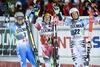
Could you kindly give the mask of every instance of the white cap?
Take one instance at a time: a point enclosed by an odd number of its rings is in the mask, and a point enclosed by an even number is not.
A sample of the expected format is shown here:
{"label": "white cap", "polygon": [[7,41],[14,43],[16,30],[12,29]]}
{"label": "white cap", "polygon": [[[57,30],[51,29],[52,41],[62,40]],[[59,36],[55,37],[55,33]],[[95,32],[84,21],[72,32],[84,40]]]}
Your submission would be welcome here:
{"label": "white cap", "polygon": [[22,16],[23,16],[25,15],[21,12],[16,12],[15,15],[15,17]]}
{"label": "white cap", "polygon": [[79,10],[76,8],[71,8],[69,12],[71,16],[71,13],[75,11],[78,12],[79,15]]}
{"label": "white cap", "polygon": [[65,4],[67,2],[71,2],[69,0],[65,0]]}
{"label": "white cap", "polygon": [[16,8],[18,6],[16,5],[21,5],[23,4],[19,1],[17,1],[15,5]]}
{"label": "white cap", "polygon": [[81,0],[82,4],[85,0]]}

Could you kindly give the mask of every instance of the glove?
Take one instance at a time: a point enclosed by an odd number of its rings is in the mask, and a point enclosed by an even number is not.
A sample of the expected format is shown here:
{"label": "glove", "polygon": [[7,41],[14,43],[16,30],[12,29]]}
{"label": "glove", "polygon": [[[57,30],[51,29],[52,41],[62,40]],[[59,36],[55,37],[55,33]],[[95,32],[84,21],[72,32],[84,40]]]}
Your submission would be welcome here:
{"label": "glove", "polygon": [[94,12],[92,8],[90,7],[88,7],[88,11],[87,11],[90,16],[93,16],[94,14]]}
{"label": "glove", "polygon": [[52,37],[48,37],[48,42],[51,44],[53,44],[53,38]]}
{"label": "glove", "polygon": [[7,23],[10,21],[9,14],[5,14],[5,17],[4,22]]}
{"label": "glove", "polygon": [[[34,22],[35,23],[39,13],[40,9],[40,5],[36,4],[35,6],[34,4],[34,7],[29,16],[29,18],[30,22]],[[33,21],[33,19],[34,19],[34,20]]]}
{"label": "glove", "polygon": [[28,22],[29,21],[29,17],[27,16],[25,16],[25,21]]}
{"label": "glove", "polygon": [[54,11],[58,17],[61,22],[62,18],[60,11],[60,8],[58,6],[54,6],[53,11],[54,9]]}
{"label": "glove", "polygon": [[53,9],[56,14],[59,14],[60,12],[60,8],[58,6],[54,6],[54,8]]}
{"label": "glove", "polygon": [[5,23],[9,22],[10,19],[9,18],[5,18]]}
{"label": "glove", "polygon": [[34,4],[34,12],[35,16],[38,16],[40,9],[40,5],[36,4],[35,6]]}

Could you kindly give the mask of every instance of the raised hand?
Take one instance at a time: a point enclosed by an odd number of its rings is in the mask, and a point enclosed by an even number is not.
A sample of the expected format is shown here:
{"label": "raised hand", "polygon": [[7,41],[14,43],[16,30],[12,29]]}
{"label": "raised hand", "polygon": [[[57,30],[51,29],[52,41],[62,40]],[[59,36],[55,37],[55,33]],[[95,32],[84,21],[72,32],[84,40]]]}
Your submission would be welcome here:
{"label": "raised hand", "polygon": [[34,6],[34,12],[35,16],[38,16],[40,9],[40,5],[36,4]]}
{"label": "raised hand", "polygon": [[59,14],[60,12],[60,8],[58,6],[54,6],[54,8],[53,9],[56,14]]}

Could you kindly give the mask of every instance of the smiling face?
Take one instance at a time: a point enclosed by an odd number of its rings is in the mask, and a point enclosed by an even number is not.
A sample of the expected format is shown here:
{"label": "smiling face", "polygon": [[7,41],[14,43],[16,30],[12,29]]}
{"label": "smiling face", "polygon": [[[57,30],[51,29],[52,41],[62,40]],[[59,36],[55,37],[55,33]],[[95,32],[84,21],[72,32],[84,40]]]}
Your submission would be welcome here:
{"label": "smiling face", "polygon": [[18,24],[22,24],[24,21],[24,17],[23,16],[19,16],[18,18],[17,16]]}
{"label": "smiling face", "polygon": [[22,24],[23,22],[23,20],[18,20],[18,24]]}
{"label": "smiling face", "polygon": [[73,20],[77,20],[79,17],[79,10],[76,8],[71,8],[69,11],[69,13]]}
{"label": "smiling face", "polygon": [[44,16],[44,22],[48,24],[50,21],[50,16]]}
{"label": "smiling face", "polygon": [[45,13],[43,17],[43,22],[47,23],[46,24],[50,23],[51,19],[51,14],[49,13]]}
{"label": "smiling face", "polygon": [[73,11],[71,15],[74,20],[78,19],[79,17],[78,13],[79,12],[75,11],[74,12]]}

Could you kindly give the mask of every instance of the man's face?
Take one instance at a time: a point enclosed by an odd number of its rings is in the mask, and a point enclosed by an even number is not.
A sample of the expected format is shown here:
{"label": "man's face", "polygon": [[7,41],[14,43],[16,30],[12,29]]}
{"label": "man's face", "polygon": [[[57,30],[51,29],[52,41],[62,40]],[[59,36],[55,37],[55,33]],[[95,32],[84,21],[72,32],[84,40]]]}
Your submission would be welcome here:
{"label": "man's face", "polygon": [[49,23],[50,21],[50,16],[44,16],[44,21],[45,23]]}
{"label": "man's face", "polygon": [[78,16],[78,12],[74,11],[73,13],[72,11],[72,17],[74,20],[78,19],[79,15]]}

